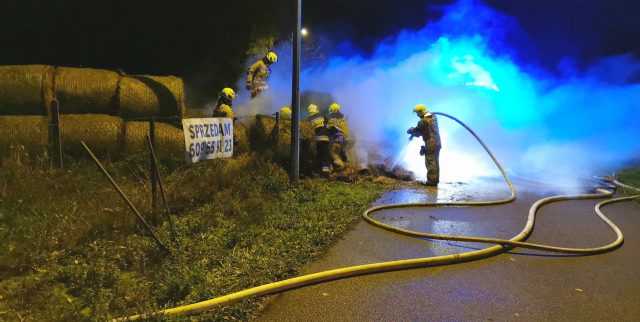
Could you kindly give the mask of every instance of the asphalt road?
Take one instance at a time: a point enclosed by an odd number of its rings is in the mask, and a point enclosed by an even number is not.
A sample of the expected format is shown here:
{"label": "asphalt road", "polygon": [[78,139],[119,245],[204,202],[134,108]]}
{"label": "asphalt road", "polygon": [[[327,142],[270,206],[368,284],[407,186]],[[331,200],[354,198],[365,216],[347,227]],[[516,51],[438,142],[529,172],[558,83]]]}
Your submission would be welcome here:
{"label": "asphalt road", "polygon": [[[273,296],[257,321],[494,321],[517,320],[540,321],[640,321],[640,202],[625,202],[603,207],[603,212],[622,229],[626,239],[623,246],[613,252],[591,256],[569,256],[524,249],[517,249],[486,259],[468,263],[363,276],[316,285]],[[465,208],[411,209],[378,212],[374,216],[386,222],[413,230],[437,233],[509,238],[519,233],[524,226],[530,205],[537,200],[550,195],[583,192],[565,187],[557,187],[516,179],[517,199],[514,203],[496,206]],[[489,246],[481,244],[422,240],[390,233],[362,222],[329,249],[324,257],[304,268],[307,274],[330,269],[377,262],[458,253]],[[615,239],[615,234],[598,219],[593,209],[598,200],[560,202],[545,206],[539,211],[534,231],[527,241],[567,247],[592,247],[609,243]],[[376,204],[416,201],[475,200],[495,200],[509,195],[506,185],[500,182],[481,182],[474,184],[449,183],[440,185],[439,189],[409,189],[387,193]]]}

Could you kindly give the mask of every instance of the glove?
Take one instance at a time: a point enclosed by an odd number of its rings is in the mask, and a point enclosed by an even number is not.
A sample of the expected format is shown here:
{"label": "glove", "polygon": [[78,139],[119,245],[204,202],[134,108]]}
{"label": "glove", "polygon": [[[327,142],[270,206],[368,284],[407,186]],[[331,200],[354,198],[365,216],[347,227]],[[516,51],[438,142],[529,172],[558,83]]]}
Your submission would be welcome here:
{"label": "glove", "polygon": [[426,153],[426,148],[425,146],[421,146],[420,153],[421,156],[424,156]]}
{"label": "glove", "polygon": [[412,127],[407,130],[407,134],[413,134],[414,128]]}

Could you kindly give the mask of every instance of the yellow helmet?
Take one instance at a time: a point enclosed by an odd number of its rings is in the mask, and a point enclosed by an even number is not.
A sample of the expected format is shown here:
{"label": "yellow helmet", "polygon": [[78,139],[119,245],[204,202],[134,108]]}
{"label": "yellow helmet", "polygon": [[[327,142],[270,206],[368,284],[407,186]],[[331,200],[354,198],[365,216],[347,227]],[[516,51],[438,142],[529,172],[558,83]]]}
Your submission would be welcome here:
{"label": "yellow helmet", "polygon": [[282,107],[280,110],[280,116],[284,119],[291,119],[292,115],[292,112],[290,108],[288,107]]}
{"label": "yellow helmet", "polygon": [[308,114],[315,114],[319,112],[319,111],[318,107],[314,104],[310,104],[308,107]]}
{"label": "yellow helmet", "polygon": [[413,112],[417,113],[419,116],[423,116],[424,115],[428,112],[426,106],[422,104],[419,104],[414,107]]}
{"label": "yellow helmet", "polygon": [[336,103],[332,103],[329,107],[329,112],[332,113],[336,113],[340,111],[340,105]]}
{"label": "yellow helmet", "polygon": [[278,58],[276,54],[273,52],[269,52],[266,56],[268,62],[273,63],[277,62]]}
{"label": "yellow helmet", "polygon": [[236,95],[233,89],[229,88],[223,88],[220,95],[225,98],[229,100],[231,100],[235,99]]}

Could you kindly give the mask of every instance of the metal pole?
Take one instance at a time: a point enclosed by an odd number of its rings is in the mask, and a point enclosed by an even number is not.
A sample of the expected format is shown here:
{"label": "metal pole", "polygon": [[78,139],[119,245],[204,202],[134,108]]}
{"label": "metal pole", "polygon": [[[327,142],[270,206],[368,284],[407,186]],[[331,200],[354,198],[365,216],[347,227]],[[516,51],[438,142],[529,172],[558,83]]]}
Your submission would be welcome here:
{"label": "metal pole", "polygon": [[152,160],[153,166],[153,172],[158,180],[157,180],[160,190],[161,195],[165,209],[170,228],[171,233],[173,241],[176,242],[177,240],[173,223],[169,207],[164,189],[159,171],[155,154],[152,141],[150,136],[147,136],[146,139]]}
{"label": "metal pole", "polygon": [[292,98],[291,139],[291,169],[290,178],[293,183],[297,183],[299,180],[299,160],[300,138],[300,133],[299,129],[300,125],[300,115],[299,111],[300,99],[300,89],[299,85],[300,65],[301,33],[300,35],[301,25],[301,0],[294,0],[296,3],[296,25],[294,34],[293,53]]}
{"label": "metal pole", "polygon": [[53,147],[52,151],[54,152],[54,156],[57,162],[59,167],[62,168],[63,166],[62,154],[61,137],[60,132],[59,109],[59,102],[55,99],[51,101],[52,114],[51,125],[51,133],[53,137]]}
{"label": "metal pole", "polygon": [[89,148],[85,143],[86,142],[81,141],[81,143],[85,149],[94,161],[98,167],[107,178],[114,188],[127,204],[147,230],[153,237],[160,248],[165,251],[169,251],[169,249],[165,246],[154,232],[150,226],[120,188],[115,182]]}
{"label": "metal pole", "polygon": [[274,132],[274,143],[275,147],[278,147],[279,143],[279,138],[280,134],[279,129],[279,120],[280,120],[279,116],[279,112],[276,112],[275,115],[275,124],[273,132]]}
{"label": "metal pole", "polygon": [[[156,217],[155,213],[157,208],[157,188],[158,182],[155,170],[153,170],[155,165],[153,158],[150,151],[150,163],[151,171],[150,175],[151,193],[151,204],[152,212],[155,219]],[[149,140],[152,145],[155,145],[155,119],[152,115],[149,122]]]}

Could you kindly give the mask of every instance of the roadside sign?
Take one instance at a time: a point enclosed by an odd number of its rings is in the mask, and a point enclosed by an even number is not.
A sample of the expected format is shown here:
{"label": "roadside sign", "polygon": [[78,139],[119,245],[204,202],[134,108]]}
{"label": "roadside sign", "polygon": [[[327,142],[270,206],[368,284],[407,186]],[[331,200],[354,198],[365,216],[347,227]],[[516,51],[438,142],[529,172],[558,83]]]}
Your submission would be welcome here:
{"label": "roadside sign", "polygon": [[223,157],[232,157],[233,153],[233,120],[230,118],[191,118],[182,120],[185,143],[185,156],[187,163],[195,163],[201,160],[212,159]]}

